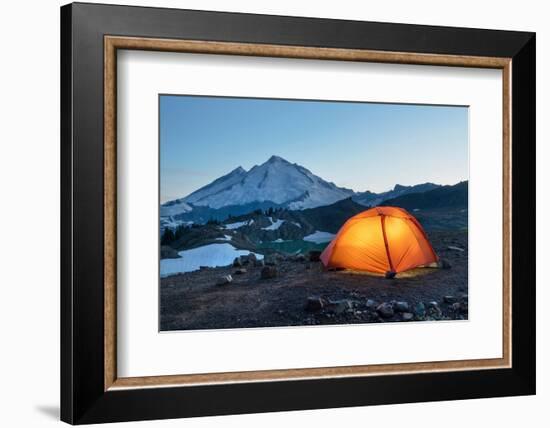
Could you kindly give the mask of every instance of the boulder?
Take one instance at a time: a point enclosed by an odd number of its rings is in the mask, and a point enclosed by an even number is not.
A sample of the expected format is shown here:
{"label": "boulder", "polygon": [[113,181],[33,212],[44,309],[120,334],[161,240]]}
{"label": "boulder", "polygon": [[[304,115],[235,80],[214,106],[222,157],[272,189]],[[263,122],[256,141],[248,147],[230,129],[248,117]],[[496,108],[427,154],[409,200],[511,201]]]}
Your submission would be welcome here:
{"label": "boulder", "polygon": [[265,263],[263,259],[256,259],[253,264],[254,264],[254,267],[261,267],[265,266]]}
{"label": "boulder", "polygon": [[432,318],[435,319],[440,319],[442,315],[442,312],[439,306],[436,302],[429,302],[432,303],[436,303],[436,305],[434,305],[428,306],[427,314]]}
{"label": "boulder", "polygon": [[245,268],[241,268],[237,269],[234,273],[237,275],[241,275],[246,273],[247,271],[247,269]]}
{"label": "boulder", "polygon": [[240,256],[239,256],[235,258],[233,262],[233,267],[242,267],[243,265],[243,264],[242,260]]}
{"label": "boulder", "polygon": [[448,295],[443,297],[443,301],[448,304],[452,304],[458,301],[456,297],[451,295]]}
{"label": "boulder", "polygon": [[305,309],[309,311],[316,311],[321,310],[325,306],[325,302],[324,301],[321,297],[315,296],[312,296],[308,297],[306,302]]}
{"label": "boulder", "polygon": [[393,308],[396,312],[409,312],[409,305],[407,302],[403,301],[398,301],[394,303]]}
{"label": "boulder", "polygon": [[468,303],[462,302],[455,302],[451,307],[452,310],[457,313],[463,314],[467,314],[468,312]]}
{"label": "boulder", "polygon": [[306,258],[304,254],[300,253],[295,256],[294,260],[298,262],[305,262],[306,260]]}
{"label": "boulder", "polygon": [[394,314],[394,310],[391,304],[386,302],[384,302],[377,306],[376,310],[381,317],[385,318],[389,318],[393,316]]}
{"label": "boulder", "polygon": [[161,246],[161,259],[172,258],[180,258],[180,257],[177,251],[169,246],[165,245]]}
{"label": "boulder", "polygon": [[247,256],[247,258],[248,262],[252,264],[253,266],[257,259],[257,258],[255,254],[253,253],[249,253]]}
{"label": "boulder", "polygon": [[277,269],[273,266],[266,266],[262,268],[261,273],[261,279],[271,279],[276,277],[278,272],[277,273]]}
{"label": "boulder", "polygon": [[451,309],[456,312],[459,312],[461,307],[461,303],[460,302],[456,302],[451,305]]}
{"label": "boulder", "polygon": [[265,256],[264,260],[264,264],[268,266],[276,266],[278,263],[278,258],[276,257],[277,256],[272,254],[272,255]]}
{"label": "boulder", "polygon": [[401,314],[403,322],[404,321],[411,321],[414,317],[413,313],[408,312],[404,312]]}
{"label": "boulder", "polygon": [[353,304],[351,301],[347,300],[343,299],[345,300],[337,300],[331,301],[329,300],[328,304],[331,311],[337,314],[339,314],[343,313],[348,310],[352,310],[353,308]]}
{"label": "boulder", "polygon": [[220,286],[230,284],[233,280],[232,276],[230,275],[223,275],[217,279],[216,285]]}
{"label": "boulder", "polygon": [[414,313],[417,318],[421,318],[425,317],[426,313],[426,309],[424,303],[422,302],[418,302],[414,307]]}
{"label": "boulder", "polygon": [[439,306],[437,302],[435,301],[431,301],[427,303],[426,306],[428,309],[435,308],[439,308]]}
{"label": "boulder", "polygon": [[310,250],[308,256],[309,254],[309,260],[312,262],[318,262],[320,261],[320,257],[322,252],[317,250]]}
{"label": "boulder", "polygon": [[366,307],[369,309],[375,309],[377,307],[377,303],[373,300],[372,299],[368,299],[366,303]]}

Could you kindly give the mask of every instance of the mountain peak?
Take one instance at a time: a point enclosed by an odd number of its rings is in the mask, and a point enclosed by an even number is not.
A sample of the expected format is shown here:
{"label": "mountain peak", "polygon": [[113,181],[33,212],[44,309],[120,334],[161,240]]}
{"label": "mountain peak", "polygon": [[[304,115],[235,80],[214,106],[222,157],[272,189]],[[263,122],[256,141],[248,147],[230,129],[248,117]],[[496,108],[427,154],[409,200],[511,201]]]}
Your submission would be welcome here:
{"label": "mountain peak", "polygon": [[395,184],[393,191],[399,191],[404,190],[409,188],[411,186],[406,186],[399,184]]}
{"label": "mountain peak", "polygon": [[278,162],[289,163],[288,161],[281,157],[276,155],[272,155],[267,161],[266,163],[273,163]]}
{"label": "mountain peak", "polygon": [[242,166],[238,166],[238,167],[231,171],[228,175],[234,174],[237,173],[241,174],[246,172],[246,171]]}

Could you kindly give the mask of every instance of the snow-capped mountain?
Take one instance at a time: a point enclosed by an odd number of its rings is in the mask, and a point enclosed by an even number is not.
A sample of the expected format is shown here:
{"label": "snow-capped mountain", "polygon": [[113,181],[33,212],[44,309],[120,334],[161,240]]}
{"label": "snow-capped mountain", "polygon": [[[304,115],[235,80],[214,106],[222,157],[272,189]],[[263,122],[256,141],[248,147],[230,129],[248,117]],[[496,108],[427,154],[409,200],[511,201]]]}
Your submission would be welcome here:
{"label": "snow-capped mountain", "polygon": [[280,206],[293,210],[297,210],[328,205],[355,194],[352,190],[339,187],[318,177],[307,169],[297,164],[293,164],[278,156],[272,156],[269,160],[246,171],[240,167],[221,177],[183,198],[163,204],[161,208],[161,215],[174,215],[185,212],[190,207],[207,207],[213,209],[218,209],[229,206],[236,206],[269,202],[276,206]]}

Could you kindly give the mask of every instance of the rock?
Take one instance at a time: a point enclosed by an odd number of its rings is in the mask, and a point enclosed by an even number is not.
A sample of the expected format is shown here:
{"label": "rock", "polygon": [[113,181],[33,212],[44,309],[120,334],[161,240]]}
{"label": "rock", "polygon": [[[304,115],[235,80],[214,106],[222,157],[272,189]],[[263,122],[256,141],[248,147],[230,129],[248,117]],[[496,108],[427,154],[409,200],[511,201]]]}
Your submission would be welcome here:
{"label": "rock", "polygon": [[448,295],[443,297],[443,301],[448,304],[452,304],[456,302],[457,300],[456,296]]}
{"label": "rock", "polygon": [[269,255],[264,258],[264,264],[268,266],[276,266],[278,263],[278,258],[274,255]]}
{"label": "rock", "polygon": [[409,312],[409,305],[407,302],[403,301],[398,301],[394,303],[393,308],[396,312]]}
{"label": "rock", "polygon": [[303,254],[300,253],[295,256],[294,260],[298,262],[305,262],[306,260],[306,258],[304,254]]}
{"label": "rock", "polygon": [[370,299],[368,299],[366,303],[366,307],[369,309],[375,309],[377,305],[377,304],[374,300]]}
{"label": "rock", "polygon": [[271,279],[276,277],[277,275],[277,269],[273,266],[266,266],[262,268],[261,273],[261,279]]}
{"label": "rock", "polygon": [[385,274],[385,278],[388,279],[392,279],[396,276],[396,272],[392,271],[387,271]]}
{"label": "rock", "polygon": [[417,318],[421,318],[425,317],[426,313],[426,309],[424,304],[423,302],[419,302],[415,305],[414,309],[414,313]]}
{"label": "rock", "polygon": [[430,317],[434,319],[438,319],[442,316],[442,312],[437,302],[429,302],[428,304],[428,308],[427,313]]}
{"label": "rock", "polygon": [[255,267],[261,267],[265,266],[265,263],[263,259],[256,259],[253,264],[254,264]]}
{"label": "rock", "polygon": [[309,251],[309,260],[312,262],[318,262],[320,261],[320,257],[322,253],[321,251],[316,250],[313,250]]}
{"label": "rock", "polygon": [[403,321],[410,321],[412,320],[414,316],[413,313],[407,312],[403,312],[401,316]]}
{"label": "rock", "polygon": [[254,264],[256,262],[257,258],[255,254],[254,253],[250,253],[247,255],[247,259],[249,263]]}
{"label": "rock", "polygon": [[444,259],[440,259],[438,263],[438,268],[443,269],[450,269],[451,267],[451,265],[448,261]]}
{"label": "rock", "polygon": [[321,310],[325,306],[325,302],[324,301],[321,297],[315,296],[311,296],[307,298],[305,309],[309,311],[316,311]]}
{"label": "rock", "polygon": [[347,300],[341,300],[331,301],[329,300],[328,304],[332,312],[337,313],[335,314],[340,314],[348,310],[352,310],[353,309],[353,305],[351,301]]}
{"label": "rock", "polygon": [[247,272],[246,268],[239,268],[241,269],[237,269],[234,273],[238,275],[245,274]]}
{"label": "rock", "polygon": [[220,277],[219,277],[216,283],[216,285],[220,286],[222,285],[226,285],[232,282],[233,280],[232,276],[230,275],[224,275]]}
{"label": "rock", "polygon": [[426,306],[428,309],[435,308],[439,308],[439,306],[437,302],[435,301],[431,301],[427,303]]}
{"label": "rock", "polygon": [[389,318],[393,316],[394,314],[394,310],[391,304],[384,302],[377,306],[376,310],[381,317],[385,318]]}
{"label": "rock", "polygon": [[161,259],[172,258],[180,258],[180,257],[177,251],[169,246],[165,245],[161,246]]}
{"label": "rock", "polygon": [[239,256],[235,258],[233,262],[233,267],[242,267],[243,265],[242,260],[240,256]]}
{"label": "rock", "polygon": [[451,309],[456,312],[459,312],[461,307],[461,303],[457,302],[451,305]]}

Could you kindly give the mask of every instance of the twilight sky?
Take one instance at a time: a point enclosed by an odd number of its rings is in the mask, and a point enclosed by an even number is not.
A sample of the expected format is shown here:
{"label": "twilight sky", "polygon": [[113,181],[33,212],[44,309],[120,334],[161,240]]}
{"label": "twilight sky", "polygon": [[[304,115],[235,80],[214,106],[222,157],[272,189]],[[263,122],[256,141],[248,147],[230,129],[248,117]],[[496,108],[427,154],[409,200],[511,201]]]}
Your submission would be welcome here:
{"label": "twilight sky", "polygon": [[293,163],[298,163],[320,177],[337,185],[359,191],[370,190],[376,192],[388,190],[397,183],[407,185],[429,182],[441,184],[454,184],[468,178],[468,107],[312,101],[160,95],[160,181],[161,203],[173,199],[183,197],[239,166],[247,170],[266,161],[272,155],[278,155]]}

